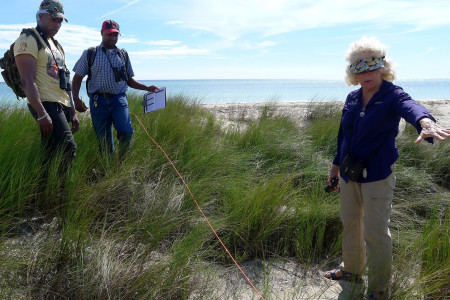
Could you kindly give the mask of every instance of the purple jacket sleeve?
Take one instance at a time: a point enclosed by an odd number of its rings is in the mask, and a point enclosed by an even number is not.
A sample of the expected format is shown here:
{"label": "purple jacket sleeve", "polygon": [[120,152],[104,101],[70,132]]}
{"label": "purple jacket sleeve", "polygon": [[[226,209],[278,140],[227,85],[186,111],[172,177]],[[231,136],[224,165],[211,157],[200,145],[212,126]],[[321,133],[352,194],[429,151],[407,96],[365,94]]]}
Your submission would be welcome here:
{"label": "purple jacket sleeve", "polygon": [[[419,134],[421,131],[420,120],[424,118],[428,118],[436,122],[433,116],[429,113],[427,109],[421,105],[411,98],[409,94],[408,94],[402,90],[398,90],[397,105],[397,113],[409,123],[414,126]],[[431,143],[433,142],[433,138],[428,138],[424,139]]]}

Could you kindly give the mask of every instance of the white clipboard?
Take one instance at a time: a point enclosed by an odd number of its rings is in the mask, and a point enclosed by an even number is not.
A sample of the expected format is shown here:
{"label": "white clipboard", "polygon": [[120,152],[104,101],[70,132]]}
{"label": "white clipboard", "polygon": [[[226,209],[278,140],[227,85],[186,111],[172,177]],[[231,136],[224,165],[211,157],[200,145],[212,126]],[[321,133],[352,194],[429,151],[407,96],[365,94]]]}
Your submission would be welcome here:
{"label": "white clipboard", "polygon": [[142,103],[144,107],[144,113],[148,113],[154,111],[165,108],[166,106],[166,89],[167,88],[163,87],[158,90],[159,91],[153,92],[151,92],[144,94],[144,98]]}

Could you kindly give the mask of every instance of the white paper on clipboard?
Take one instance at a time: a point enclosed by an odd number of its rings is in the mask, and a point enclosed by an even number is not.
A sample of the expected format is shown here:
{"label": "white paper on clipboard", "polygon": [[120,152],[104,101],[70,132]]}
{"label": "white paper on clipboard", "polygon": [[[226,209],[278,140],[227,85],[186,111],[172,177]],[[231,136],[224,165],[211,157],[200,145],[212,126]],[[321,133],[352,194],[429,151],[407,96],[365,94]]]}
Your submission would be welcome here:
{"label": "white paper on clipboard", "polygon": [[165,108],[166,104],[166,89],[167,88],[163,87],[158,90],[159,91],[153,92],[151,92],[144,94],[144,99],[143,103],[144,109],[144,113],[148,113],[157,110]]}

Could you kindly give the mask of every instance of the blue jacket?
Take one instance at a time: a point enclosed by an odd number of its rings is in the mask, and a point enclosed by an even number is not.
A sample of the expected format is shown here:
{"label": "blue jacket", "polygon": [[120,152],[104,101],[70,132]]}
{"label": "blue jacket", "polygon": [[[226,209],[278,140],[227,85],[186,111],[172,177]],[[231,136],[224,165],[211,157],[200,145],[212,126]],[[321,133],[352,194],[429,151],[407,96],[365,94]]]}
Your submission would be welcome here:
{"label": "blue jacket", "polygon": [[[344,106],[338,135],[337,148],[337,153],[332,164],[341,165],[345,156],[351,151],[354,156],[364,161],[367,172],[367,178],[361,180],[361,182],[372,182],[387,178],[392,172],[391,167],[398,158],[399,154],[395,144],[395,139],[399,131],[399,123],[401,118],[403,118],[415,127],[419,134],[421,130],[420,119],[427,117],[435,121],[434,119],[426,109],[415,101],[401,88],[388,81],[383,81],[379,91],[375,94],[366,106],[364,113],[362,110],[362,89],[355,90],[348,95]],[[341,175],[347,183],[349,178]],[[432,143],[432,138],[426,140]]]}

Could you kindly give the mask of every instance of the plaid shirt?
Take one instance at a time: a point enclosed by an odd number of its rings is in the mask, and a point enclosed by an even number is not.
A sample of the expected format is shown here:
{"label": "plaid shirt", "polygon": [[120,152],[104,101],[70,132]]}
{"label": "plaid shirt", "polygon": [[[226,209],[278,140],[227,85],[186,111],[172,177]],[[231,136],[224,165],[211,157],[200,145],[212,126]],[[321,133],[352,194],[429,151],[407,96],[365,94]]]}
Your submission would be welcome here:
{"label": "plaid shirt", "polygon": [[[126,81],[115,82],[114,73],[109,61],[110,60],[113,67],[118,67],[125,66],[125,58],[117,47],[115,49],[109,50],[104,48],[103,44],[97,47],[96,55],[91,68],[91,80],[89,81],[88,94],[92,94],[96,92],[101,92],[113,94],[125,93],[128,88]],[[86,76],[88,73],[88,63],[87,56],[88,50],[85,50],[80,58],[74,66],[73,71],[82,77]],[[129,59],[128,58],[127,69],[128,78],[134,77],[134,73]]]}

